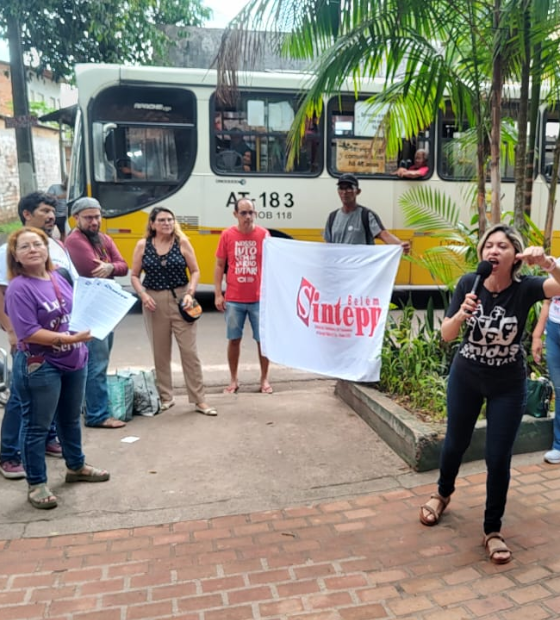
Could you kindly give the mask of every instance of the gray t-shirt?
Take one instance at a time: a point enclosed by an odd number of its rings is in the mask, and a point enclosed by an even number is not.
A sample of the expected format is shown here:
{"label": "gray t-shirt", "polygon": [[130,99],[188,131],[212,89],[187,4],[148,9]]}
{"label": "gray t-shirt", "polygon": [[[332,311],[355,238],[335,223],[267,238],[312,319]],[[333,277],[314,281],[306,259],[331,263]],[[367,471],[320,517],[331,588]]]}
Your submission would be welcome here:
{"label": "gray t-shirt", "polygon": [[64,198],[58,198],[58,196],[62,195],[66,195],[66,189],[60,184],[51,185],[47,191],[50,194],[57,196],[57,206],[56,204],[55,214],[57,218],[62,217],[67,217],[68,215],[67,200]]}
{"label": "gray t-shirt", "polygon": [[[327,243],[348,244],[366,244],[366,236],[362,220],[362,207],[358,205],[354,211],[346,213],[341,209],[339,209],[334,219],[331,231],[327,224],[324,234],[324,238]],[[380,220],[371,210],[368,214],[369,224],[372,238],[375,239],[385,228]]]}

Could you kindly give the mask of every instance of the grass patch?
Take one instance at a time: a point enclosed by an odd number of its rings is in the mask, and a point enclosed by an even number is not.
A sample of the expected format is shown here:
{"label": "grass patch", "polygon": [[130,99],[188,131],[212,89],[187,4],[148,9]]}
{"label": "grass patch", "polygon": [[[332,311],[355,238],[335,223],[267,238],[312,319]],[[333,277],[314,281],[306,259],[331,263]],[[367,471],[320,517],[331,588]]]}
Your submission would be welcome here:
{"label": "grass patch", "polygon": [[22,227],[22,222],[18,219],[10,222],[0,223],[0,233],[8,235]]}

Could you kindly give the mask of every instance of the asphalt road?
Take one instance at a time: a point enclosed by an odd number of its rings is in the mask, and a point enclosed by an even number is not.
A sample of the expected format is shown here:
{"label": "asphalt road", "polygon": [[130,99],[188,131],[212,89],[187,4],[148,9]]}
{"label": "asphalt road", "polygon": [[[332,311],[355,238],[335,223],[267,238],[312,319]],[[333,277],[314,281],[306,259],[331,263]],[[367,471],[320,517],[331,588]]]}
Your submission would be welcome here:
{"label": "asphalt road", "polygon": [[[215,391],[229,383],[229,374],[227,365],[224,315],[216,310],[213,305],[213,295],[203,295],[199,297],[205,312],[197,324],[197,340],[199,354],[203,368],[205,383],[210,391]],[[111,360],[111,367],[115,369],[134,368],[153,368],[151,349],[147,340],[140,307],[136,306],[119,325],[115,332],[115,342]],[[239,372],[241,384],[257,386],[260,375],[256,343],[252,339],[250,327],[247,322],[242,346]],[[272,364],[270,372],[270,382],[299,381],[321,377],[305,372]],[[181,381],[181,368],[178,350],[174,343],[172,366],[177,386]]]}

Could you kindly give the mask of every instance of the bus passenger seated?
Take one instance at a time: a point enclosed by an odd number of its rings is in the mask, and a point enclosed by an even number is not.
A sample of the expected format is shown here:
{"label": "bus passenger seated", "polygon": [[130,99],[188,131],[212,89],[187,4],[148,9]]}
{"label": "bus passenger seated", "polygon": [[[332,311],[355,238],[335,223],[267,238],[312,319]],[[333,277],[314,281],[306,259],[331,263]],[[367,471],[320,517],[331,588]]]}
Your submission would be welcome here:
{"label": "bus passenger seated", "polygon": [[234,150],[242,155],[247,151],[251,150],[249,146],[245,141],[244,136],[243,136],[239,127],[233,127],[230,131],[230,140],[231,138],[230,149]]}
{"label": "bus passenger seated", "polygon": [[402,167],[398,168],[395,173],[399,178],[410,179],[420,179],[425,177],[429,173],[428,154],[425,149],[418,149],[415,154],[414,160],[414,164],[408,168]]}
{"label": "bus passenger seated", "polygon": [[249,172],[255,170],[254,157],[254,152],[250,149],[242,153],[243,167],[243,171]]}

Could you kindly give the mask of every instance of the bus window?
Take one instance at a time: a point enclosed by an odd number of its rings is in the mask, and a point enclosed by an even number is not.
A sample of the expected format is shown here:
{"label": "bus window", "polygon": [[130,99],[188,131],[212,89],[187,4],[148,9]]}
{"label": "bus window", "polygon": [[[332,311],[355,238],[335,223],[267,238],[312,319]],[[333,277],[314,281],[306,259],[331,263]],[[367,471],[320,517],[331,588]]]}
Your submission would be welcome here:
{"label": "bus window", "polygon": [[386,150],[386,141],[380,126],[384,113],[372,116],[370,112],[371,106],[366,100],[358,100],[350,96],[331,97],[327,107],[329,123],[329,141],[330,147],[329,172],[334,175],[350,173],[366,178],[372,176],[390,176],[394,179],[394,175],[399,167],[408,167],[413,164],[416,150],[422,149],[431,152],[429,130],[422,132],[413,140],[403,140],[400,152],[395,157],[388,157]]}
{"label": "bus window", "polygon": [[74,135],[71,156],[70,169],[71,173],[69,178],[68,189],[68,204],[85,195],[85,168],[83,142],[83,123],[81,110],[78,107],[74,128]]}
{"label": "bus window", "polygon": [[541,149],[543,156],[540,163],[540,171],[545,177],[547,181],[551,181],[555,145],[557,140],[560,129],[559,114],[557,109],[554,110],[546,109],[543,114],[543,119],[542,130],[544,135],[541,138],[543,147]]}
{"label": "bus window", "polygon": [[211,132],[211,167],[219,175],[296,175],[317,176],[322,171],[323,159],[321,144],[321,128],[318,119],[307,123],[305,135],[293,168],[289,168],[287,138],[299,105],[297,95],[288,93],[276,94],[269,93],[241,92],[234,104],[221,104],[214,95],[210,103],[211,117],[215,120]]}
{"label": "bus window", "polygon": [[[469,127],[468,122],[459,122],[453,113],[448,103],[445,112],[441,113],[439,119],[439,125],[440,147],[438,172],[441,178],[452,181],[470,181],[476,179],[477,173],[477,149],[476,130]],[[517,136],[517,116],[518,102],[503,102],[502,123],[502,136],[508,138],[503,140],[503,146],[500,159],[501,177],[504,182],[513,181],[515,160],[513,145]],[[489,163],[488,165],[488,180],[489,178]],[[489,162],[489,151],[487,155]]]}
{"label": "bus window", "polygon": [[196,102],[193,93],[181,89],[131,86],[124,85],[106,89],[94,100],[91,113],[92,122],[91,127],[93,164],[95,191],[107,216],[116,216],[145,207],[175,192],[188,178],[193,168],[196,155],[196,121],[195,116]]}

